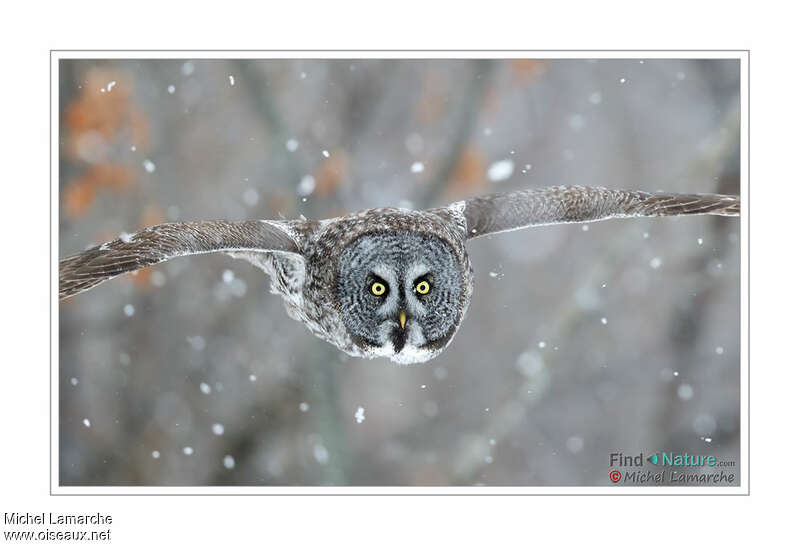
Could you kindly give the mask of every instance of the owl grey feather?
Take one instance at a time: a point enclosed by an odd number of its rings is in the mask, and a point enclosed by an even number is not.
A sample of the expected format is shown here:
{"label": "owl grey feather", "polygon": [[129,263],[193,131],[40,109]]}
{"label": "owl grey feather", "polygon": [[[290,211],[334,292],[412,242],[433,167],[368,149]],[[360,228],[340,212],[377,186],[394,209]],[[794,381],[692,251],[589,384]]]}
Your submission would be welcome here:
{"label": "owl grey feather", "polygon": [[289,316],[304,323],[314,334],[350,355],[369,358],[383,356],[400,363],[424,362],[440,354],[454,338],[470,303],[474,274],[464,243],[477,237],[539,225],[597,221],[612,218],[668,216],[700,214],[739,216],[740,201],[738,196],[710,194],[668,194],[574,186],[561,186],[483,196],[424,211],[389,208],[372,209],[321,221],[312,220],[174,223],[157,225],[89,249],[59,262],[59,299],[66,299],[119,275],[185,255],[220,252],[252,262],[271,278],[271,292],[282,296]]}

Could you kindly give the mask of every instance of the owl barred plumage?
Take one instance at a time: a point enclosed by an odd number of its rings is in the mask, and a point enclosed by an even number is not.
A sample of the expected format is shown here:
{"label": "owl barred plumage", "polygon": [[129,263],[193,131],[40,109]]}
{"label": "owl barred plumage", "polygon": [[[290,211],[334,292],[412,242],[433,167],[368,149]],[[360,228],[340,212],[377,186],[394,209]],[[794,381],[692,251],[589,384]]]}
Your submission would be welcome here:
{"label": "owl barred plumage", "polygon": [[642,191],[614,190],[599,187],[559,186],[478,197],[468,200],[465,213],[469,238],[540,225],[598,221],[613,218],[668,216],[699,214],[709,214],[727,216],[739,216],[739,197],[714,194],[690,194],[650,193]]}
{"label": "owl barred plumage", "polygon": [[59,265],[59,298],[63,299],[87,290],[100,283],[124,273],[141,269],[178,256],[216,252],[233,252],[246,250],[252,252],[299,252],[295,240],[279,222],[259,221],[233,222],[217,221],[164,224],[149,227],[135,234],[125,235],[120,238],[89,249],[79,254],[60,260]]}
{"label": "owl barred plumage", "polygon": [[272,292],[282,296],[290,317],[303,322],[313,333],[350,355],[369,358],[384,356],[398,363],[424,362],[440,354],[453,339],[465,315],[472,294],[473,274],[465,244],[469,239],[539,225],[597,221],[612,218],[669,216],[701,214],[739,216],[739,196],[708,194],[666,194],[575,186],[562,186],[482,196],[421,212],[392,208],[371,209],[323,221],[313,220],[173,223],[153,226],[59,261],[59,299],[66,299],[119,275],[185,255],[220,252],[252,262],[270,276]]}

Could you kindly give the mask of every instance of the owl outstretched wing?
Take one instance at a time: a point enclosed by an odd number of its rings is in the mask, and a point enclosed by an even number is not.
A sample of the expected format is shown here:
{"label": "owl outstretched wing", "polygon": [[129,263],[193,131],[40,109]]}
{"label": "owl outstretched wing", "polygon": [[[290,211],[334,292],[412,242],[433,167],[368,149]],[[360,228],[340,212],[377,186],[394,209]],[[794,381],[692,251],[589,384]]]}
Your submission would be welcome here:
{"label": "owl outstretched wing", "polygon": [[641,191],[613,190],[600,187],[558,186],[530,190],[493,194],[469,199],[463,202],[463,213],[466,221],[467,239],[534,226],[567,223],[596,221],[613,218],[667,216],[702,214],[729,216],[740,216],[740,197],[731,195],[652,193]]}
{"label": "owl outstretched wing", "polygon": [[286,252],[300,254],[299,245],[284,222],[258,220],[241,222],[209,221],[189,223],[171,223],[156,225],[130,235],[126,235],[59,261],[59,299],[68,298],[124,273],[131,272],[180,256],[218,252],[235,253]]}

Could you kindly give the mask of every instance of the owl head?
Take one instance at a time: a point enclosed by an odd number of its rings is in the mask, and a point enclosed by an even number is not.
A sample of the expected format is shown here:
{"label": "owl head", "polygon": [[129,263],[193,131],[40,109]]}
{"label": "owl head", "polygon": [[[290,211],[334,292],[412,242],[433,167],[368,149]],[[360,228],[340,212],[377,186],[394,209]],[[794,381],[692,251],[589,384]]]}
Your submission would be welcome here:
{"label": "owl head", "polygon": [[439,354],[452,339],[461,321],[469,295],[471,280],[464,275],[463,258],[450,243],[435,235],[411,230],[367,233],[356,238],[346,246],[339,258],[337,292],[342,320],[355,344],[365,353],[371,356],[385,356],[398,363],[408,364],[427,361]]}

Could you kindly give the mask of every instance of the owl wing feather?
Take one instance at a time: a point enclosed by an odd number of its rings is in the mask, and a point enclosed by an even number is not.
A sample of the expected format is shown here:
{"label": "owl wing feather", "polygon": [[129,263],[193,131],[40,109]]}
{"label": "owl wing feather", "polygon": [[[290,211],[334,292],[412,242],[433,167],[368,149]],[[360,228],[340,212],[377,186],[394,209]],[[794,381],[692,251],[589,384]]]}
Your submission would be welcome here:
{"label": "owl wing feather", "polygon": [[210,221],[183,223],[168,223],[153,226],[131,235],[124,235],[117,239],[92,248],[59,261],[59,299],[64,299],[85,291],[105,281],[125,273],[132,272],[180,256],[218,252],[236,253],[241,252],[281,252],[300,253],[297,242],[290,234],[290,230],[282,222],[257,220],[240,222]]}
{"label": "owl wing feather", "polygon": [[463,202],[463,213],[466,221],[467,239],[513,230],[541,225],[596,221],[613,218],[668,216],[699,214],[708,214],[726,216],[740,216],[740,197],[731,195],[655,193],[641,191],[613,190],[600,187],[557,186],[537,189],[494,194],[469,199]]}

